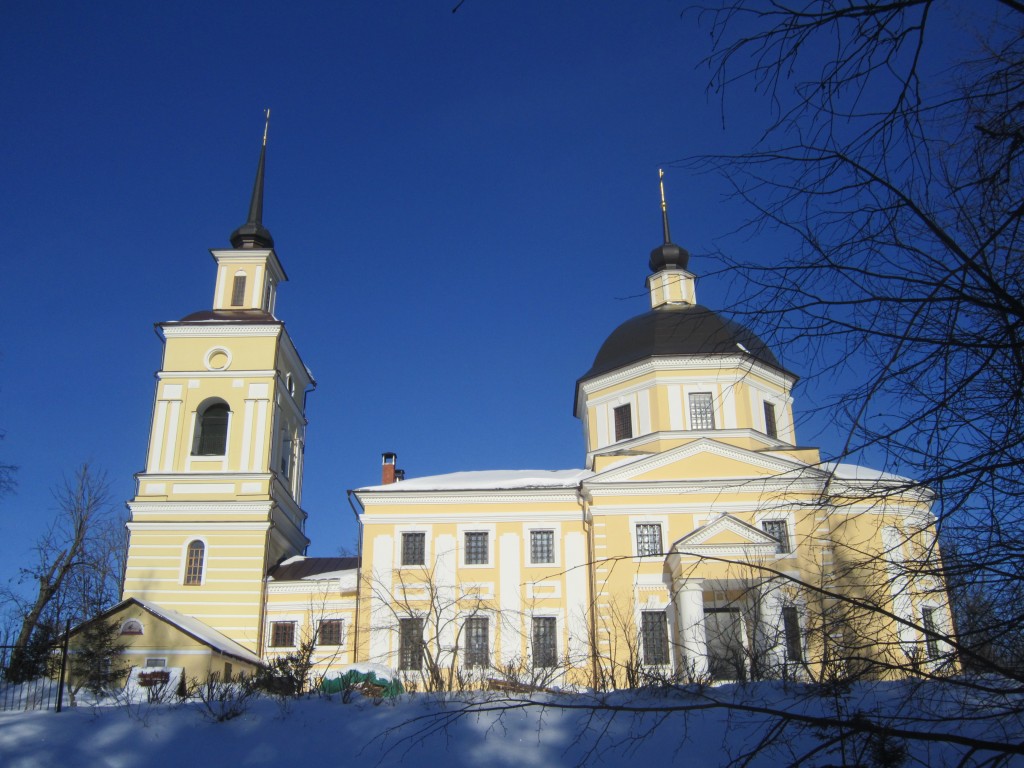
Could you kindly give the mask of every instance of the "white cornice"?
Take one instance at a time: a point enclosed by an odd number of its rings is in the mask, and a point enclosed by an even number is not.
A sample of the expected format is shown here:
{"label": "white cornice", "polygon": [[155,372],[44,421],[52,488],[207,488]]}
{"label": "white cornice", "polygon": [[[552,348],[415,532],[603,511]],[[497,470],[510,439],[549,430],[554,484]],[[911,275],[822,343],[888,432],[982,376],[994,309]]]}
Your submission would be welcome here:
{"label": "white cornice", "polygon": [[819,495],[822,487],[820,482],[812,481],[784,480],[750,477],[752,478],[718,478],[684,481],[650,481],[608,484],[604,486],[590,486],[583,489],[588,498],[596,498],[620,496],[667,495],[730,493],[748,493],[761,495],[771,492],[805,493]]}
{"label": "white cornice", "polygon": [[228,369],[219,371],[196,370],[180,371],[172,371],[162,370],[157,372],[157,378],[161,380],[168,379],[217,378],[274,378],[278,372],[274,370],[239,370]]}
{"label": "white cornice", "polygon": [[130,532],[137,531],[216,531],[227,532],[250,531],[265,532],[271,528],[271,524],[267,522],[207,522],[194,520],[186,522],[129,522],[125,525]]}
{"label": "white cornice", "polygon": [[136,479],[157,482],[169,482],[178,481],[182,482],[193,481],[204,483],[212,479],[220,479],[237,482],[248,481],[267,481],[271,479],[273,473],[249,473],[214,471],[206,472],[196,471],[189,473],[152,473],[140,472],[135,475]]}
{"label": "white cornice", "polygon": [[625,480],[670,464],[690,459],[699,454],[711,454],[756,467],[773,471],[775,474],[794,473],[793,480],[798,479],[797,471],[802,475],[807,469],[815,473],[811,477],[821,477],[823,473],[813,470],[805,464],[766,455],[716,441],[709,438],[701,438],[692,442],[623,465],[610,468],[584,481],[584,487],[609,482]]}
{"label": "white cornice", "polygon": [[583,382],[578,386],[586,396],[595,391],[618,384],[643,375],[667,371],[692,370],[706,370],[733,371],[737,380],[753,372],[781,388],[791,388],[796,380],[795,376],[782,374],[779,370],[745,355],[688,355],[670,357],[664,356],[652,357]]}
{"label": "white cornice", "polygon": [[[468,510],[462,514],[449,512],[434,514],[419,514],[413,519],[417,523],[464,523],[468,520],[474,523],[524,522],[569,522],[582,520],[582,510],[571,512],[527,512],[505,513],[482,512],[477,510]],[[365,512],[359,516],[362,525],[408,525],[413,520],[407,515],[376,514]]]}
{"label": "white cornice", "polygon": [[229,501],[200,503],[168,501],[145,502],[129,501],[128,505],[131,511],[140,513],[178,515],[213,513],[222,514],[268,514],[275,504],[269,501],[253,502]]}
{"label": "white cornice", "polygon": [[174,321],[159,324],[166,338],[183,337],[277,337],[283,329],[283,323],[279,322],[263,324],[255,324],[242,321],[220,320]]}
{"label": "white cornice", "polygon": [[[529,489],[516,490],[512,489],[499,490],[489,493],[478,491],[472,491],[464,494],[448,490],[443,491],[375,492],[353,492],[367,511],[373,506],[429,505],[478,504],[564,503],[577,503],[577,490],[575,486],[562,492],[547,490],[540,491]],[[532,515],[532,512],[523,512],[522,515]]]}

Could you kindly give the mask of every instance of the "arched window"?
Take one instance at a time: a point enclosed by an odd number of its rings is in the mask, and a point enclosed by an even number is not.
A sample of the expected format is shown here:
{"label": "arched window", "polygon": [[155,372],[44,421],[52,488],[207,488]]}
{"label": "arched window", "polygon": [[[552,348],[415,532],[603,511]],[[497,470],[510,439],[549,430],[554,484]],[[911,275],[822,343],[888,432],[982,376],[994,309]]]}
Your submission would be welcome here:
{"label": "arched window", "polygon": [[245,305],[246,274],[242,271],[238,271],[233,277],[231,306],[237,307]]}
{"label": "arched window", "polygon": [[205,550],[205,544],[201,541],[195,540],[190,542],[187,548],[184,577],[183,585],[202,585]]}
{"label": "arched window", "polygon": [[226,403],[215,401],[207,406],[197,415],[196,430],[192,454],[198,456],[223,456],[226,451],[228,424],[230,410]]}
{"label": "arched window", "polygon": [[143,626],[137,619],[129,619],[122,624],[120,631],[120,635],[143,635]]}

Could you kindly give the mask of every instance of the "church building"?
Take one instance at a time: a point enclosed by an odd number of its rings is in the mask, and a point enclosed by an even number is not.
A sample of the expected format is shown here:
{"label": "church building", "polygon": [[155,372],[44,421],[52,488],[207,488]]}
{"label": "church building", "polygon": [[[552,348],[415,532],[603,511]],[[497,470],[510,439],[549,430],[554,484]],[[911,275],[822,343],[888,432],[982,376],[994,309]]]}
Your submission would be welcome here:
{"label": "church building", "polygon": [[211,308],[158,325],[165,349],[157,380],[147,459],[130,506],[130,540],[123,600],[105,615],[120,623],[127,659],[138,669],[182,668],[190,678],[250,671],[273,657],[312,647],[315,676],[367,661],[395,669],[408,685],[426,687],[485,684],[616,687],[656,680],[735,680],[763,677],[813,678],[831,663],[938,664],[947,650],[937,636],[951,630],[928,493],[903,478],[857,466],[822,461],[817,449],[798,442],[792,393],[797,378],[751,330],[699,304],[688,252],[672,242],[662,187],[662,241],[648,257],[649,308],[612,331],[575,385],[575,415],[583,424],[583,467],[565,470],[505,470],[404,478],[394,454],[382,454],[382,483],[350,492],[360,519],[358,558],[306,557],[305,512],[301,505],[306,394],[316,385],[276,311],[277,291],[287,277],[262,218],[266,132],[247,219],[230,237],[231,248],[211,251],[216,267]]}

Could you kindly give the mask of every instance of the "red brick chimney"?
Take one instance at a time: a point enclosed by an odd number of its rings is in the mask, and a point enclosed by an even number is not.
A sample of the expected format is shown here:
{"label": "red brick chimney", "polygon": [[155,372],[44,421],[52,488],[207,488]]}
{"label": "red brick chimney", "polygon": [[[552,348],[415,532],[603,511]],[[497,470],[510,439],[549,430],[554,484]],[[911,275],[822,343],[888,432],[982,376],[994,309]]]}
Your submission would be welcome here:
{"label": "red brick chimney", "polygon": [[382,454],[382,478],[381,485],[393,484],[396,480],[396,465],[397,455],[392,452],[386,452]]}

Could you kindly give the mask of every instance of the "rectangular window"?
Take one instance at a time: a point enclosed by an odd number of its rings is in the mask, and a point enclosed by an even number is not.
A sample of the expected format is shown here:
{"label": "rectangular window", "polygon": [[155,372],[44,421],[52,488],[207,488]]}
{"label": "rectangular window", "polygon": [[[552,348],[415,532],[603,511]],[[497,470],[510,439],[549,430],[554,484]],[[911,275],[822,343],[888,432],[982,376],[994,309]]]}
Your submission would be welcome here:
{"label": "rectangular window", "polygon": [[638,556],[654,556],[662,554],[662,532],[660,523],[643,523],[636,526],[636,550]]}
{"label": "rectangular window", "polygon": [[691,429],[696,430],[711,430],[715,429],[712,394],[707,392],[689,394],[689,401]]}
{"label": "rectangular window", "polygon": [[341,646],[343,638],[343,621],[339,619],[333,619],[329,620],[322,620],[319,625],[318,630],[317,645],[322,646]]}
{"label": "rectangular window", "polygon": [[631,414],[631,406],[627,404],[614,408],[615,442],[631,438],[633,434]]}
{"label": "rectangular window", "polygon": [[936,623],[934,617],[934,608],[928,607],[922,608],[922,624],[925,631],[925,642],[926,654],[928,659],[937,659],[940,655],[939,644],[937,639],[934,635],[937,631]]}
{"label": "rectangular window", "polygon": [[399,620],[399,670],[420,670],[422,666],[423,640],[423,620],[419,618],[404,618]]}
{"label": "rectangular window", "polygon": [[167,658],[146,658],[144,667],[150,667],[161,668],[167,666]]}
{"label": "rectangular window", "polygon": [[467,619],[464,629],[465,641],[465,666],[489,667],[488,638],[489,622],[486,617],[474,617]]}
{"label": "rectangular window", "polygon": [[668,631],[667,618],[664,611],[644,611],[641,615],[641,635],[643,654],[643,663],[650,665],[664,665],[669,663]]}
{"label": "rectangular window", "polygon": [[797,607],[787,606],[782,608],[783,626],[787,660],[793,662],[803,662],[802,643],[799,618]]}
{"label": "rectangular window", "polygon": [[405,566],[414,565],[425,565],[425,532],[407,532],[402,534],[402,541],[401,564]]}
{"label": "rectangular window", "polygon": [[556,619],[552,617],[535,617],[532,621],[532,640],[533,668],[548,667],[554,667],[557,663],[557,652]]}
{"label": "rectangular window", "polygon": [[777,552],[782,553],[789,553],[791,550],[788,529],[788,523],[784,520],[762,520],[761,525],[763,531],[778,542]]}
{"label": "rectangular window", "polygon": [[554,530],[534,530],[530,532],[530,558],[531,564],[553,564],[555,561],[554,546]]}
{"label": "rectangular window", "polygon": [[465,532],[465,555],[464,562],[468,565],[473,565],[477,564],[484,565],[488,564],[489,560],[488,541],[488,532]]}
{"label": "rectangular window", "polygon": [[271,636],[270,647],[294,647],[295,643],[295,622],[289,621],[276,621],[271,623]]}
{"label": "rectangular window", "polygon": [[765,401],[763,404],[764,408],[765,432],[770,438],[777,438],[778,436],[775,407],[772,403]]}
{"label": "rectangular window", "polygon": [[246,285],[246,276],[244,275],[235,275],[233,279],[231,305],[236,307],[244,305],[244,297]]}

